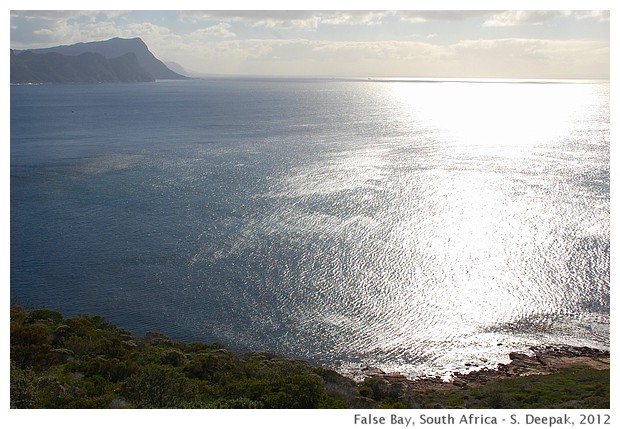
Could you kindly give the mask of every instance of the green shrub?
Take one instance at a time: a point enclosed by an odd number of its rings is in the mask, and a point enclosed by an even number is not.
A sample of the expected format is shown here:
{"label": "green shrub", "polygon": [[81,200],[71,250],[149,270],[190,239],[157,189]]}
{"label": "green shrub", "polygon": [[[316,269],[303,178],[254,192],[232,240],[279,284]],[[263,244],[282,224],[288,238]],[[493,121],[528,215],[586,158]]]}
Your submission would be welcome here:
{"label": "green shrub", "polygon": [[10,373],[10,408],[37,408],[38,404],[38,397],[37,384],[38,376],[33,370],[29,369],[24,370],[20,368],[11,360]]}
{"label": "green shrub", "polygon": [[62,314],[58,312],[52,310],[46,309],[40,309],[38,310],[34,310],[30,312],[25,322],[28,323],[34,323],[40,321],[50,322],[48,323],[55,324],[61,322],[64,318]]}
{"label": "green shrub", "polygon": [[184,404],[192,401],[195,396],[188,379],[182,374],[167,366],[149,365],[139,369],[130,377],[126,380],[124,391],[129,399],[139,408],[181,408]]}

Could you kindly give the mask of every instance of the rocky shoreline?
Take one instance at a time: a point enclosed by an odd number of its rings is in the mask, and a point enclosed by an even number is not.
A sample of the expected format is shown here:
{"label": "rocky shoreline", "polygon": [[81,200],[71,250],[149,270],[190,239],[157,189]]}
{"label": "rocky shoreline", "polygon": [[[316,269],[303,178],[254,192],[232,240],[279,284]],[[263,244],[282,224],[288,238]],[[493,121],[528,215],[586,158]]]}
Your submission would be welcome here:
{"label": "rocky shoreline", "polygon": [[610,352],[586,347],[558,346],[546,346],[542,347],[530,347],[531,354],[513,352],[509,354],[511,362],[507,364],[500,364],[494,369],[485,368],[467,373],[454,373],[448,382],[438,377],[411,379],[400,373],[386,373],[380,370],[373,370],[369,377],[385,381],[390,386],[406,391],[427,391],[431,390],[446,391],[480,386],[490,381],[520,376],[553,374],[564,368],[578,366],[588,367],[599,370],[608,370],[610,366]]}

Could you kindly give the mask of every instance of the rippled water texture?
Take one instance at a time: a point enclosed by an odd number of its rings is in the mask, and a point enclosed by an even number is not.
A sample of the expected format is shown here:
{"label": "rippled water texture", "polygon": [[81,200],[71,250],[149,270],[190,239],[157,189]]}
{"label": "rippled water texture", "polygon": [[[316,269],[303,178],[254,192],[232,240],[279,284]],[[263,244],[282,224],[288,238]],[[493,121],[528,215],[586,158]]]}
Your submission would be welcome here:
{"label": "rippled water texture", "polygon": [[70,314],[96,312],[140,335],[151,329],[184,340],[218,341],[238,350],[259,349],[302,358],[346,371],[367,365],[414,375],[447,374],[471,362],[492,365],[507,360],[507,352],[542,343],[609,347],[609,87],[608,83],[354,82],[281,80],[219,80],[131,85],[58,85],[11,88],[11,300],[26,306],[48,306]]}

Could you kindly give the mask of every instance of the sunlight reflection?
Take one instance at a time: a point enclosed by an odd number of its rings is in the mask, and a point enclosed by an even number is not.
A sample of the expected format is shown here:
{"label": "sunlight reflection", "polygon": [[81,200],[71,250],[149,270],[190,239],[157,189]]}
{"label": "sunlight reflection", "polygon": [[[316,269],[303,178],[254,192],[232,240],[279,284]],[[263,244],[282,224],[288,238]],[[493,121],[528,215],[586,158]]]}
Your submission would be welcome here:
{"label": "sunlight reflection", "polygon": [[[534,315],[563,311],[572,295],[569,291],[565,297],[550,292],[544,281],[531,273],[546,272],[545,259],[531,259],[533,255],[549,255],[563,251],[564,244],[558,241],[556,226],[559,214],[539,192],[536,177],[530,174],[549,161],[541,158],[565,144],[572,131],[585,116],[593,95],[588,85],[573,85],[568,92],[563,85],[548,85],[541,96],[541,88],[532,84],[501,85],[501,92],[496,86],[458,83],[428,84],[397,83],[387,86],[396,105],[400,106],[400,115],[410,121],[413,129],[429,130],[423,137],[412,135],[408,143],[413,148],[432,148],[434,168],[411,172],[408,179],[411,192],[397,203],[391,246],[401,249],[400,258],[387,264],[389,270],[409,267],[410,278],[396,292],[391,313],[403,343],[409,342],[421,323],[437,338],[456,338],[474,334],[484,327]],[[434,314],[446,315],[440,320],[411,317],[411,308],[424,312],[431,302]],[[407,303],[407,309],[397,308],[403,303]],[[418,265],[416,271],[411,266],[411,261]]]}
{"label": "sunlight reflection", "polygon": [[[362,355],[368,364],[375,358],[385,368],[438,367],[448,372],[456,363],[482,356],[499,363],[506,353],[497,343],[520,347],[511,327],[536,321],[536,329],[544,333],[562,314],[579,314],[584,292],[592,289],[587,279],[580,278],[571,264],[592,263],[591,271],[606,275],[605,252],[594,248],[590,259],[571,261],[584,245],[591,246],[592,233],[606,235],[607,221],[591,215],[608,212],[604,200],[591,208],[576,200],[581,171],[595,171],[606,161],[599,150],[588,151],[573,145],[606,143],[584,134],[584,122],[594,127],[588,108],[597,99],[588,85],[540,87],[533,84],[478,84],[370,83],[359,101],[370,114],[355,118],[355,140],[337,130],[331,137],[336,143],[309,162],[299,165],[273,186],[265,197],[279,201],[279,209],[240,237],[252,236],[264,228],[290,252],[302,251],[300,266],[273,267],[273,278],[284,278],[285,286],[265,279],[281,302],[281,309],[304,328],[295,341],[309,341],[319,330],[321,341],[331,338],[330,353]],[[608,279],[601,278],[599,298],[604,301]]]}
{"label": "sunlight reflection", "polygon": [[460,83],[396,83],[389,86],[390,93],[401,106],[400,113],[416,124],[422,124],[436,131],[451,148],[459,153],[481,156],[527,156],[527,152],[535,147],[552,143],[554,139],[568,135],[587,114],[587,110],[595,102],[592,84],[548,84],[544,85],[533,83],[498,83],[494,84]]}

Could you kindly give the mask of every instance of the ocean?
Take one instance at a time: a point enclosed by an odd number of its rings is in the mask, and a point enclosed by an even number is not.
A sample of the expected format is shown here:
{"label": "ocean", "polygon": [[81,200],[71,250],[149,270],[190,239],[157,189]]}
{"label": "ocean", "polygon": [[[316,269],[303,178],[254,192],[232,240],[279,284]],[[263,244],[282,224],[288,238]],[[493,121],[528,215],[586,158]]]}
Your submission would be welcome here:
{"label": "ocean", "polygon": [[542,345],[573,345],[609,349],[610,289],[610,179],[609,82],[582,81],[457,81],[224,78],[132,84],[11,86],[10,197],[10,294],[12,303],[31,308],[49,307],[69,315],[97,314],[138,335],[155,330],[178,340],[219,342],[236,351],[264,350],[326,366],[353,376],[368,367],[415,376],[448,374],[508,362],[508,353]]}

